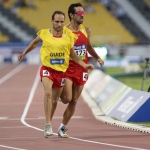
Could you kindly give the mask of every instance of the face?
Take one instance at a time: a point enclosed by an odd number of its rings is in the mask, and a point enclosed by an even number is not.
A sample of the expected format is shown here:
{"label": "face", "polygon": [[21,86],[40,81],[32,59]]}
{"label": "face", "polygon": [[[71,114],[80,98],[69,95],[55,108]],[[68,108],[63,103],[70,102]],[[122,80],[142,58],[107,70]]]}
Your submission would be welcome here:
{"label": "face", "polygon": [[74,15],[73,13],[73,17],[72,20],[73,18],[75,22],[79,24],[82,24],[84,19],[85,12],[83,8],[81,7],[75,7],[75,9],[76,13]]}
{"label": "face", "polygon": [[52,20],[53,29],[58,32],[61,32],[63,28],[64,24],[64,19],[65,21],[64,15],[60,14],[55,14],[54,19],[55,20]]}

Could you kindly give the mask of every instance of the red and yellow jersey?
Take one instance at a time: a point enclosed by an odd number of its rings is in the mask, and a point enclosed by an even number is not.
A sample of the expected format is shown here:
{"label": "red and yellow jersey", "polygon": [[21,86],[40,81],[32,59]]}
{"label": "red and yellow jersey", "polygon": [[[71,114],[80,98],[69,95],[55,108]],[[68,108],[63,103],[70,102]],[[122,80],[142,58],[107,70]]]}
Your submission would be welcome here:
{"label": "red and yellow jersey", "polygon": [[40,56],[41,62],[43,66],[49,67],[55,70],[65,72],[67,69],[69,65],[70,50],[74,45],[74,43],[77,38],[78,37],[74,34],[73,34],[71,30],[66,27],[63,28],[63,33],[61,38],[54,37],[50,32],[49,29],[44,29],[40,30],[37,34],[40,38],[42,41],[42,45],[40,51]]}
{"label": "red and yellow jersey", "polygon": [[[75,43],[74,45],[74,49],[77,55],[86,63],[88,62],[88,58],[87,47],[87,33],[85,28],[82,24],[80,26],[80,30],[76,32],[72,32],[78,36],[78,38]],[[69,65],[69,67],[81,67],[81,66],[72,60],[72,58],[70,58]]]}

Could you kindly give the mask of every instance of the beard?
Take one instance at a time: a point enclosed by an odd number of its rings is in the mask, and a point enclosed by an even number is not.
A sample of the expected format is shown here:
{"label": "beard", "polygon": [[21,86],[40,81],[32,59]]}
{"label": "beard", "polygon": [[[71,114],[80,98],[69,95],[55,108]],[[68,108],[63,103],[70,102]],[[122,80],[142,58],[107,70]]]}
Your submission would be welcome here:
{"label": "beard", "polygon": [[83,23],[83,19],[82,21],[77,21],[77,25],[78,23],[79,25]]}
{"label": "beard", "polygon": [[55,31],[60,32],[62,31],[62,27],[53,27]]}
{"label": "beard", "polygon": [[83,18],[80,18],[76,20],[77,24],[79,24],[79,25],[83,23],[83,19],[85,18],[81,17]]}

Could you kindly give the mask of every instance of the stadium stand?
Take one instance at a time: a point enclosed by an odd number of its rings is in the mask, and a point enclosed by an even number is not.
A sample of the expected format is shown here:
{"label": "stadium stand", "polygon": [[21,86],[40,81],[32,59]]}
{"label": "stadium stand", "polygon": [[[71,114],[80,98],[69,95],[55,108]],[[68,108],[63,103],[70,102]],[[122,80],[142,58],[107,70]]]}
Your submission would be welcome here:
{"label": "stadium stand", "polygon": [[144,31],[141,31],[141,30],[128,15],[126,12],[125,15],[123,17],[119,17],[113,13],[114,6],[117,7],[122,7],[118,5],[115,1],[111,0],[111,3],[109,7],[104,5],[102,6],[105,6],[108,11],[119,21],[120,21],[121,24],[129,31],[130,31],[131,34],[138,39],[139,44],[146,44],[150,42],[148,37],[142,32]]}
{"label": "stadium stand", "polygon": [[144,1],[150,8],[150,0],[144,0]]}
{"label": "stadium stand", "polygon": [[[21,30],[25,31],[28,35],[32,35],[30,36],[36,35],[36,30],[30,26],[29,25],[28,23],[24,22],[24,20],[23,19],[16,16],[16,14],[12,13],[11,10],[6,7],[6,8],[2,5],[0,5],[0,13],[10,21],[14,23],[14,24],[19,26]],[[4,25],[3,27],[1,23],[0,25],[0,29],[3,33],[3,34],[8,36],[10,38],[9,41],[20,41],[22,40],[18,38],[14,33],[13,37],[11,34],[13,34],[8,30],[10,29],[7,29]]]}
{"label": "stadium stand", "polygon": [[15,35],[10,32],[9,31],[8,29],[4,27],[0,24],[0,30],[2,33],[4,35],[8,37],[9,37],[9,41],[12,42],[19,42],[21,40],[15,36]]}
{"label": "stadium stand", "polygon": [[[93,45],[97,45],[109,43],[122,44],[134,44],[138,42],[138,40],[120,23],[113,15],[108,12],[106,8],[105,8],[99,3],[91,3],[90,5],[94,8],[95,12],[93,13],[88,13],[87,11],[84,24],[89,27],[91,28],[92,32],[91,40]],[[50,24],[51,18],[51,14],[56,10],[62,10],[66,15],[66,25],[69,21],[67,15],[67,13],[68,5],[72,3],[77,2],[74,0],[67,0],[63,1],[57,0],[53,1],[49,0],[36,0],[32,1],[35,3],[36,9],[32,9],[27,7],[19,8],[19,12],[17,14],[18,17],[21,18],[31,26],[37,31],[43,28],[50,28],[51,26],[51,22]],[[10,8],[14,1],[12,0],[12,1],[6,4],[5,5],[6,8]],[[79,2],[83,3],[83,5],[87,4],[81,0],[77,1]],[[26,3],[30,2],[28,1],[30,0],[26,0]]]}
{"label": "stadium stand", "polygon": [[2,34],[2,32],[0,32],[0,42],[8,42],[9,39],[10,38]]}
{"label": "stadium stand", "polygon": [[[18,17],[21,18],[31,26],[35,28],[36,30],[37,31],[43,28],[49,28],[51,25],[51,17],[52,13],[56,10],[60,10],[64,12],[65,12],[66,16],[66,22],[68,22],[69,21],[67,16],[67,12],[68,4],[75,2],[74,0],[65,0],[65,2],[58,0],[53,1],[49,0],[34,0],[33,2],[35,3],[36,9],[34,9],[27,7],[19,8],[19,10],[17,14]],[[6,4],[5,3],[5,7],[10,8],[14,2],[14,0],[12,0],[12,1]],[[28,1],[30,0],[26,0],[26,3],[30,2]]]}
{"label": "stadium stand", "polygon": [[95,13],[91,14],[92,13],[87,13],[86,16],[84,24],[88,26],[92,29],[92,34],[93,36],[91,38],[92,43],[96,44],[101,43],[107,43],[124,44],[133,44],[137,43],[137,39],[125,28],[124,27],[112,14],[108,12],[108,11],[102,4],[98,3],[94,4],[93,3],[94,10],[95,8]]}
{"label": "stadium stand", "polygon": [[142,0],[137,0],[139,1],[135,0],[129,0],[129,2],[137,8],[146,19],[150,22],[150,6],[148,5],[150,2],[147,0],[148,1]]}

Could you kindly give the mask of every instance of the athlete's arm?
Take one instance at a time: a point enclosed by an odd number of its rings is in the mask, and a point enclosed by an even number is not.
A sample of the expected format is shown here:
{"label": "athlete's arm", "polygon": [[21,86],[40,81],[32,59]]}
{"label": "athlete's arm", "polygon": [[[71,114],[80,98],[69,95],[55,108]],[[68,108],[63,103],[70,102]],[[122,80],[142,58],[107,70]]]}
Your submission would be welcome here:
{"label": "athlete's arm", "polygon": [[20,61],[23,60],[23,59],[27,53],[28,53],[34,49],[39,43],[41,40],[38,36],[28,45],[28,46],[23,53],[18,56],[18,60]]}
{"label": "athlete's arm", "polygon": [[86,31],[88,36],[87,41],[87,50],[91,56],[92,56],[98,61],[101,66],[105,65],[104,64],[104,61],[99,57],[92,46],[90,41],[91,31],[90,29],[86,27]]}
{"label": "athlete's arm", "polygon": [[77,63],[83,67],[87,69],[94,69],[94,66],[91,64],[87,64],[83,61],[80,59],[80,58],[75,52],[73,48],[71,48],[70,55],[71,58]]}

